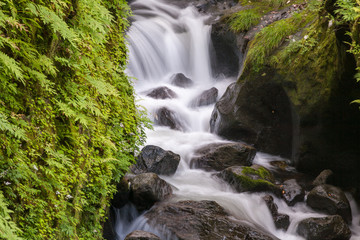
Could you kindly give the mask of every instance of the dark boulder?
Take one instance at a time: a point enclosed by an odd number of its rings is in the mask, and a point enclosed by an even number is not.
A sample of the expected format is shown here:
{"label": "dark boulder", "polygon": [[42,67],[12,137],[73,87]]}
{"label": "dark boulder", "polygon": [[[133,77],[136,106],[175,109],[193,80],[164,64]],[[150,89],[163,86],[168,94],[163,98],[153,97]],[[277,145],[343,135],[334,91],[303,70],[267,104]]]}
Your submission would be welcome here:
{"label": "dark boulder", "polygon": [[218,90],[214,87],[212,88],[207,90],[203,92],[190,103],[191,106],[193,107],[197,107],[206,106],[215,103],[217,99],[218,95]]}
{"label": "dark boulder", "polygon": [[270,211],[271,214],[274,222],[277,229],[282,229],[286,231],[288,228],[290,224],[290,220],[288,215],[284,214],[278,213],[278,207],[274,202],[274,200],[272,196],[271,195],[267,195],[263,197],[263,199],[265,202]]}
{"label": "dark boulder", "polygon": [[265,168],[261,166],[257,165],[252,165],[254,166],[248,167],[238,166],[230,167],[224,170],[217,175],[230,184],[236,191],[241,192],[269,192],[273,193],[278,196],[280,195],[281,191],[279,187],[274,184],[274,179],[272,174]]}
{"label": "dark boulder", "polygon": [[161,107],[163,108],[158,109],[155,115],[155,124],[162,126],[167,126],[171,128],[171,129],[183,131],[185,129],[182,123],[180,122],[179,117],[175,112],[165,107]]}
{"label": "dark boulder", "polygon": [[149,93],[146,95],[155,99],[169,99],[176,98],[177,96],[175,92],[170,89],[166,87],[159,87],[154,89]]}
{"label": "dark boulder", "polygon": [[136,208],[140,211],[146,210],[152,207],[155,203],[166,199],[172,195],[172,189],[170,185],[166,182],[158,177],[155,173],[143,173],[136,176],[130,180],[131,184],[131,201],[135,204]]}
{"label": "dark boulder", "polygon": [[243,141],[249,144],[253,144],[255,148],[261,151],[285,157],[291,157],[292,151],[293,128],[292,123],[292,113],[291,104],[287,95],[283,88],[279,84],[268,82],[248,81],[244,83],[234,83],[229,86],[225,93],[216,104],[210,120],[210,130],[220,136],[237,141]]}
{"label": "dark boulder", "polygon": [[301,186],[299,185],[295,179],[285,180],[284,182],[281,186],[282,194],[282,196],[286,203],[290,206],[294,206],[297,202],[301,202],[304,200],[305,192]]}
{"label": "dark boulder", "polygon": [[179,87],[183,88],[187,88],[191,87],[194,83],[193,82],[190,78],[188,78],[182,73],[177,73],[171,77],[171,84],[172,84]]}
{"label": "dark boulder", "polygon": [[[252,227],[248,226],[241,222],[229,217],[229,216],[222,207],[213,201],[182,201],[180,202],[168,202],[160,204],[148,211],[144,216],[149,219],[150,225],[160,226],[168,232],[172,236],[171,240],[177,238],[180,240],[207,240],[226,239],[239,240],[243,239],[252,240],[265,240],[278,239]],[[168,236],[163,236],[164,239],[169,239]]]}
{"label": "dark boulder", "polygon": [[166,151],[158,146],[148,145],[143,148],[141,152],[137,158],[137,163],[132,167],[132,171],[136,174],[148,172],[152,172],[161,175],[171,175],[175,173],[179,164],[180,160],[180,155],[176,154],[171,151]]}
{"label": "dark boulder", "polygon": [[238,166],[242,165],[249,166],[251,165],[256,153],[256,149],[250,146],[246,145],[242,143],[216,143],[205,146],[199,149],[195,153],[195,157],[191,158],[190,166],[194,168],[200,168],[209,171],[213,170],[220,171],[232,166]]}
{"label": "dark boulder", "polygon": [[116,221],[116,214],[113,208],[111,207],[109,207],[107,213],[107,218],[104,224],[103,225],[103,238],[106,240],[112,240],[116,239],[117,234],[116,233],[115,225]]}
{"label": "dark boulder", "polygon": [[152,233],[147,232],[139,230],[136,230],[126,236],[124,240],[160,240],[160,238],[154,234]]}
{"label": "dark boulder", "polygon": [[314,209],[333,215],[340,215],[347,223],[351,223],[352,217],[350,205],[348,200],[344,193],[340,188],[331,185],[323,184],[325,185],[320,185],[312,189],[309,193],[306,201],[308,206]]}
{"label": "dark boulder", "polygon": [[327,169],[325,170],[323,170],[316,178],[313,182],[313,186],[316,186],[324,184],[329,184],[333,175],[333,172],[331,170]]}
{"label": "dark boulder", "polygon": [[112,200],[111,201],[111,205],[116,208],[121,208],[129,202],[130,195],[129,180],[125,175],[117,185],[117,191]]}
{"label": "dark boulder", "polygon": [[339,215],[330,216],[321,218],[309,218],[304,220],[300,222],[297,229],[297,233],[302,236],[308,240],[349,240],[351,236],[351,232],[349,228],[343,219]]}

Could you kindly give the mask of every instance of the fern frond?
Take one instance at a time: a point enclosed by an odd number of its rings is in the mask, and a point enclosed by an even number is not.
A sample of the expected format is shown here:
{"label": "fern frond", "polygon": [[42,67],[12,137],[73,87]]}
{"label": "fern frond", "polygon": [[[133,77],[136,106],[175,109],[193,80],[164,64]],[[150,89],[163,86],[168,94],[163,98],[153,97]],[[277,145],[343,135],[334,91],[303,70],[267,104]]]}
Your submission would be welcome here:
{"label": "fern frond", "polygon": [[25,84],[24,80],[24,77],[22,73],[22,70],[17,62],[12,58],[7,55],[1,51],[0,52],[0,63],[2,63],[2,68],[6,68],[19,80],[24,84]]}
{"label": "fern frond", "polygon": [[10,214],[13,212],[7,208],[7,203],[6,205],[5,199],[1,191],[0,193],[0,239],[17,240],[22,240],[22,238],[17,236],[17,232],[18,233],[22,232],[20,230],[12,220],[11,221]]}
{"label": "fern frond", "polygon": [[27,140],[27,138],[25,130],[20,128],[17,126],[9,122],[4,114],[0,112],[0,130],[11,134],[15,137],[22,140]]}

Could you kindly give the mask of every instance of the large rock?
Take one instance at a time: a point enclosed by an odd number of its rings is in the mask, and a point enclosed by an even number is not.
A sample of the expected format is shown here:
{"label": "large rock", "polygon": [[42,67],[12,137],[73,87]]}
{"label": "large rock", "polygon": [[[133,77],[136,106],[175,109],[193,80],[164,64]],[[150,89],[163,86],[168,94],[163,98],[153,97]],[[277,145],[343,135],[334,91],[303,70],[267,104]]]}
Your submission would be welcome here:
{"label": "large rock", "polygon": [[121,208],[127,204],[129,202],[130,196],[129,180],[125,175],[117,185],[117,191],[112,200],[111,201],[111,205],[116,208]]}
{"label": "large rock", "polygon": [[271,195],[267,195],[263,197],[263,199],[265,202],[270,211],[271,214],[276,227],[276,228],[285,230],[285,232],[288,228],[290,224],[290,220],[288,215],[284,214],[278,213],[278,207],[274,202],[274,200],[272,196]]}
{"label": "large rock", "polygon": [[171,128],[171,129],[183,131],[185,129],[183,125],[179,119],[179,116],[173,111],[165,107],[161,107],[163,108],[158,109],[156,113],[155,114],[155,124],[157,124],[161,126],[167,126]]}
{"label": "large rock", "polygon": [[140,211],[146,210],[150,208],[157,202],[164,200],[168,198],[172,195],[172,189],[170,185],[166,182],[158,177],[155,173],[144,173],[136,176],[130,180],[131,184],[131,201],[135,204],[136,208]]}
{"label": "large rock", "polygon": [[214,87],[212,88],[202,92],[199,96],[194,99],[190,104],[193,107],[199,107],[209,105],[215,103],[217,99],[218,95],[218,90]]}
{"label": "large rock", "polygon": [[171,77],[171,84],[175,85],[176,86],[184,88],[188,88],[192,86],[194,84],[192,80],[184,75],[183,73],[177,73]]}
{"label": "large rock", "polygon": [[160,87],[153,89],[146,95],[155,99],[169,99],[176,98],[177,96],[175,92],[170,89],[166,87]]}
{"label": "large rock", "polygon": [[331,180],[331,179],[333,176],[333,171],[329,169],[325,169],[327,170],[323,170],[315,179],[312,184],[315,186],[321,185],[324,184],[329,184]]}
{"label": "large rock", "polygon": [[292,149],[293,128],[292,123],[292,111],[290,102],[286,93],[282,87],[278,84],[269,82],[254,82],[248,81],[244,83],[235,83],[230,85],[223,96],[216,104],[210,120],[210,130],[215,133],[225,138],[237,141],[244,141],[249,144],[254,144],[255,148],[261,151],[286,157],[291,157]]}
{"label": "large rock", "polygon": [[274,184],[274,179],[271,173],[265,168],[261,166],[257,165],[252,165],[254,166],[248,167],[236,166],[227,168],[218,174],[218,176],[230,184],[236,191],[241,192],[269,192],[273,193],[278,196],[280,195],[281,191],[279,187]]}
{"label": "large rock", "polygon": [[257,151],[253,147],[240,143],[216,143],[205,146],[199,149],[195,152],[195,157],[191,158],[190,166],[196,168],[201,168],[209,171],[213,170],[220,171],[232,166],[238,166],[242,165],[249,166],[251,165],[255,155]]}
{"label": "large rock", "polygon": [[137,164],[132,167],[132,171],[136,174],[148,172],[152,172],[161,175],[171,175],[175,173],[179,164],[180,160],[180,155],[176,154],[171,151],[166,151],[158,146],[148,145],[143,148],[141,152],[137,158]]}
{"label": "large rock", "polygon": [[344,193],[340,188],[331,185],[323,184],[325,185],[320,185],[312,189],[309,193],[306,201],[308,206],[316,210],[319,210],[332,215],[340,215],[347,223],[351,223],[352,217],[350,205],[348,200]]}
{"label": "large rock", "polygon": [[158,205],[148,211],[145,215],[151,225],[159,226],[164,229],[171,235],[176,237],[180,240],[215,240],[222,239],[241,240],[245,239],[250,240],[265,240],[276,239],[275,237],[248,226],[241,222],[229,217],[223,208],[213,201],[184,201],[180,202],[169,202]]}
{"label": "large rock", "polygon": [[116,221],[116,214],[113,208],[112,209],[111,207],[107,209],[107,218],[104,224],[103,225],[103,238],[106,240],[112,240],[116,239],[117,234],[116,233],[115,225]]}
{"label": "large rock", "polygon": [[126,236],[124,240],[162,240],[159,237],[152,233],[147,232],[139,230],[136,230]]}
{"label": "large rock", "polygon": [[297,202],[301,202],[304,200],[305,192],[295,179],[291,179],[284,181],[285,182],[281,185],[282,195],[282,196],[286,203],[290,206],[294,206]]}
{"label": "large rock", "polygon": [[302,236],[308,240],[349,240],[351,236],[351,232],[349,228],[342,218],[338,215],[333,215],[335,216],[331,216],[320,218],[312,218],[306,219],[300,222],[297,229],[297,233]]}

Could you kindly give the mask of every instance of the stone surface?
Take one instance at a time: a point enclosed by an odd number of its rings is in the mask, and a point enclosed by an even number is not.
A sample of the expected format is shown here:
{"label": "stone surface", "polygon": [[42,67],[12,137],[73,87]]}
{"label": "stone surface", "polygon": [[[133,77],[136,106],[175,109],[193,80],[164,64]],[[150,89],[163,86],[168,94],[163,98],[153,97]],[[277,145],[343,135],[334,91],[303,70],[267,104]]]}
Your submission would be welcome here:
{"label": "stone surface", "polygon": [[139,230],[136,230],[126,236],[124,240],[162,240],[159,237],[152,233],[147,232]]}
{"label": "stone surface", "polygon": [[121,208],[129,202],[130,194],[129,181],[127,177],[123,177],[116,187],[117,187],[117,191],[112,200],[111,201],[111,205],[116,208]]}
{"label": "stone surface", "polygon": [[274,184],[274,179],[271,173],[265,168],[261,166],[257,165],[252,165],[254,166],[248,167],[236,166],[227,168],[219,173],[218,176],[230,184],[236,191],[241,192],[268,192],[273,193],[278,196],[280,195],[281,191],[279,187]]}
{"label": "stone surface", "polygon": [[290,157],[292,148],[292,111],[289,99],[285,91],[279,84],[264,82],[261,83],[257,82],[253,83],[252,81],[239,84],[235,83],[230,85],[223,96],[216,104],[211,116],[210,123],[210,131],[231,140],[239,141],[243,141],[249,144],[254,144],[255,148],[261,151],[285,157]]}
{"label": "stone surface", "polygon": [[176,171],[180,161],[180,155],[176,154],[171,151],[167,151],[159,147],[151,145],[147,145],[141,151],[137,158],[137,163],[130,169],[136,174],[148,172],[152,172],[160,175],[173,175]]}
{"label": "stone surface", "polygon": [[297,229],[297,233],[302,236],[309,240],[349,240],[351,236],[351,232],[349,228],[342,218],[338,215],[333,215],[335,216],[331,216],[320,218],[309,218],[304,220],[300,222]]}
{"label": "stone surface", "polygon": [[246,225],[241,222],[229,217],[223,208],[214,201],[183,201],[179,202],[169,202],[158,205],[148,211],[144,216],[149,219],[149,223],[154,226],[161,226],[161,228],[165,229],[168,235],[162,237],[165,239],[171,235],[173,240],[176,236],[180,240],[217,240],[221,239],[242,240],[264,240],[277,239],[277,238]]}
{"label": "stone surface", "polygon": [[201,168],[209,171],[213,170],[220,171],[232,166],[238,166],[242,165],[249,166],[251,165],[255,155],[257,151],[253,147],[240,143],[217,143],[213,144],[207,145],[195,151],[195,156],[191,159],[190,166],[194,168]]}
{"label": "stone surface", "polygon": [[171,128],[171,129],[183,131],[185,129],[182,122],[179,120],[179,116],[173,111],[165,107],[161,107],[163,108],[158,109],[155,114],[155,124],[162,126],[167,126]]}
{"label": "stone surface", "polygon": [[115,224],[116,220],[116,216],[115,212],[112,207],[109,207],[107,213],[107,218],[103,226],[103,238],[106,240],[112,240],[116,239],[117,234],[116,233]]}
{"label": "stone surface", "polygon": [[176,93],[167,87],[160,87],[153,89],[146,95],[155,99],[170,99],[175,98],[177,97]]}
{"label": "stone surface", "polygon": [[313,182],[313,185],[316,186],[324,184],[329,184],[329,182],[330,182],[333,175],[333,172],[331,170],[327,169],[325,170],[323,170],[316,178]]}
{"label": "stone surface", "polygon": [[263,199],[265,202],[270,211],[271,214],[276,227],[276,228],[285,230],[285,232],[288,228],[290,224],[290,220],[288,215],[284,214],[278,213],[278,207],[274,202],[274,200],[272,196],[271,195],[267,195],[263,197]]}
{"label": "stone surface", "polygon": [[131,184],[131,201],[135,204],[136,208],[140,211],[146,210],[152,207],[155,203],[166,199],[172,195],[172,189],[170,185],[166,182],[158,177],[155,173],[143,173],[136,176],[130,180]]}
{"label": "stone surface", "polygon": [[295,179],[291,179],[284,181],[285,182],[281,185],[282,195],[282,196],[286,203],[290,206],[294,206],[297,202],[301,202],[304,200],[305,192]]}
{"label": "stone surface", "polygon": [[320,185],[312,189],[309,193],[306,201],[307,205],[314,209],[333,215],[340,215],[347,223],[351,223],[352,219],[351,209],[349,202],[344,193],[340,188],[331,185],[323,184],[325,185]]}
{"label": "stone surface", "polygon": [[202,92],[199,96],[194,99],[190,104],[193,107],[197,107],[206,106],[215,103],[217,99],[218,95],[218,90],[214,87],[212,88]]}
{"label": "stone surface", "polygon": [[176,86],[184,88],[188,88],[192,86],[194,84],[192,80],[184,75],[183,73],[177,73],[171,77],[171,84],[175,85]]}

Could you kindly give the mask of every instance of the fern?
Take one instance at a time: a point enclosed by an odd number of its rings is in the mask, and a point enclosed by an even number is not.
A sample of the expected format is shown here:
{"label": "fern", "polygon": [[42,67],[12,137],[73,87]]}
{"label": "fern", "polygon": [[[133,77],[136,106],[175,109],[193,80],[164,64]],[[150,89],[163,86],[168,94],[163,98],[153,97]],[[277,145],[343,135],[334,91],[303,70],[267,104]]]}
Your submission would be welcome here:
{"label": "fern", "polygon": [[0,62],[1,64],[3,69],[7,69],[12,74],[19,80],[24,84],[25,84],[24,80],[23,73],[22,69],[20,68],[18,63],[12,58],[7,55],[3,52],[0,51]]}
{"label": "fern", "polygon": [[22,140],[26,141],[27,139],[26,133],[24,129],[20,128],[17,126],[9,122],[4,114],[0,112],[0,130],[6,132],[10,133],[10,134],[19,139]]}
{"label": "fern", "polygon": [[21,233],[21,231],[11,219],[10,214],[13,212],[8,209],[8,205],[6,203],[3,195],[1,191],[0,192],[0,239],[15,240],[21,240],[23,239],[16,234]]}

